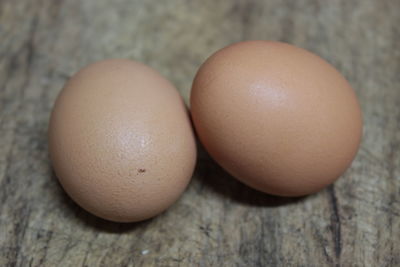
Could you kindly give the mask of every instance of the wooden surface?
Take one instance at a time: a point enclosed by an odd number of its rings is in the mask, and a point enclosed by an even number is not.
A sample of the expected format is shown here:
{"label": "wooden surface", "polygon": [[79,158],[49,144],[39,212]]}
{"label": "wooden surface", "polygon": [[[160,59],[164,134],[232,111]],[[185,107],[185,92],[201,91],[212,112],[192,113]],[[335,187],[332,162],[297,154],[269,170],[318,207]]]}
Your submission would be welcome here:
{"label": "wooden surface", "polygon": [[[167,1],[93,0],[89,1],[71,0],[0,0],[0,266],[381,266],[400,266],[400,0],[326,1],[322,0],[280,1],[245,0],[229,1],[203,1],[175,0]],[[313,51],[329,61],[345,75],[356,90],[363,110],[365,126],[362,145],[354,164],[339,181],[320,193],[301,199],[288,199],[269,196],[254,191],[235,181],[215,164],[204,152],[200,151],[198,165],[191,184],[181,199],[165,213],[151,220],[135,224],[117,224],[98,219],[79,208],[66,196],[53,175],[48,159],[46,134],[49,115],[54,99],[68,77],[86,64],[101,59],[119,57],[137,59],[155,68],[175,83],[184,98],[188,100],[191,83],[197,68],[212,52],[230,43],[248,39],[269,39],[286,41]]]}

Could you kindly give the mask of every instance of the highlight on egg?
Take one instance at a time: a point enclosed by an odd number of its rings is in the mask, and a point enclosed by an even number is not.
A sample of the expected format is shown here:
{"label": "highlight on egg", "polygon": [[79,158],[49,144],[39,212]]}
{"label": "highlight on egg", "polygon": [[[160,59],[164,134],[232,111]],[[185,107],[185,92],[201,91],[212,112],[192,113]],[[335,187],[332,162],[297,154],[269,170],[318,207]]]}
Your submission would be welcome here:
{"label": "highlight on egg", "polygon": [[49,127],[49,152],[55,173],[62,186],[71,198],[86,210],[104,219],[120,222],[135,222],[150,218],[162,212],[175,203],[187,186],[193,173],[196,159],[196,150],[195,139],[186,107],[176,88],[158,73],[149,67],[134,61],[118,59],[97,62],[82,69],[68,81],[56,100],[51,116]]}
{"label": "highlight on egg", "polygon": [[266,41],[248,41],[234,44],[217,51],[202,64],[193,82],[191,94],[191,112],[194,125],[201,142],[212,157],[228,172],[242,182],[255,189],[271,194],[283,196],[299,196],[316,192],[335,181],[350,165],[357,153],[362,133],[362,115],[355,93],[347,81],[334,67],[318,56],[308,51],[285,43]]}

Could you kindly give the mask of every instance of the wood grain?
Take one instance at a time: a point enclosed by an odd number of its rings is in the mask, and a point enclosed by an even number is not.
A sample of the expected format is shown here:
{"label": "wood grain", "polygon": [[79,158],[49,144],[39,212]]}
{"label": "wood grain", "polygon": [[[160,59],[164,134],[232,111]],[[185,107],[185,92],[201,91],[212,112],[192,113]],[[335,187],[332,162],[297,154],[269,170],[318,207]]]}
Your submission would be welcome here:
{"label": "wood grain", "polygon": [[[246,1],[194,1],[184,0],[156,1],[122,0],[108,1],[0,0],[0,266],[400,266],[400,7],[400,0],[325,1],[321,0],[277,1],[250,0]],[[98,219],[79,208],[66,196],[54,177],[48,160],[46,135],[50,110],[57,94],[68,77],[86,64],[100,59],[120,57],[139,60],[155,68],[175,83],[187,102],[189,95],[191,82],[198,67],[212,52],[230,43],[249,39],[266,39],[286,41],[313,51],[329,61],[345,75],[356,90],[363,110],[365,127],[361,149],[352,166],[339,181],[320,193],[299,199],[278,198],[256,192],[235,181],[219,167],[201,149],[197,168],[188,190],[178,202],[166,212],[152,220],[135,224],[117,224]]]}

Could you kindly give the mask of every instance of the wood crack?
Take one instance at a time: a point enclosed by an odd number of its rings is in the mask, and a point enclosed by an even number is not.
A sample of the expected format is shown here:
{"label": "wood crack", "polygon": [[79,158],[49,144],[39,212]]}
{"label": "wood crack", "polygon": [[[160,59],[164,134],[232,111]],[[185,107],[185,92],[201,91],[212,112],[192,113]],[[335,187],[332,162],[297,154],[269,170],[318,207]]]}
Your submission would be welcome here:
{"label": "wood crack", "polygon": [[334,242],[334,249],[337,262],[339,263],[342,249],[341,241],[341,223],[338,200],[336,195],[334,185],[329,185],[328,190],[332,212],[330,220],[331,222],[331,226],[330,226],[332,234],[332,238]]}

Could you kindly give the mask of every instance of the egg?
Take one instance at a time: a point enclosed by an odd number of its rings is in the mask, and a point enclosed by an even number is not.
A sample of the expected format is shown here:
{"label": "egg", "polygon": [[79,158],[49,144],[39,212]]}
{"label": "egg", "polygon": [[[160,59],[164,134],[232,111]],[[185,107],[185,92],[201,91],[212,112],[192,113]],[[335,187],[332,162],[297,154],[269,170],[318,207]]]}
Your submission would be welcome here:
{"label": "egg", "polygon": [[159,214],[173,204],[177,200],[188,185],[194,169],[196,158],[196,148],[194,135],[186,106],[174,86],[153,69],[137,62],[119,59],[113,59],[98,62],[83,68],[68,81],[55,102],[49,125],[49,152],[56,176],[64,189],[72,199],[87,211],[104,219],[120,222],[132,222],[144,220]]}
{"label": "egg", "polygon": [[195,128],[202,143],[212,158],[233,176],[253,188],[271,194],[283,196],[300,196],[316,192],[335,181],[349,167],[357,152],[362,134],[362,115],[355,93],[347,81],[334,67],[318,56],[303,49],[285,43],[266,41],[246,41],[227,46],[209,57],[199,70],[193,82],[191,97],[191,112]]}

